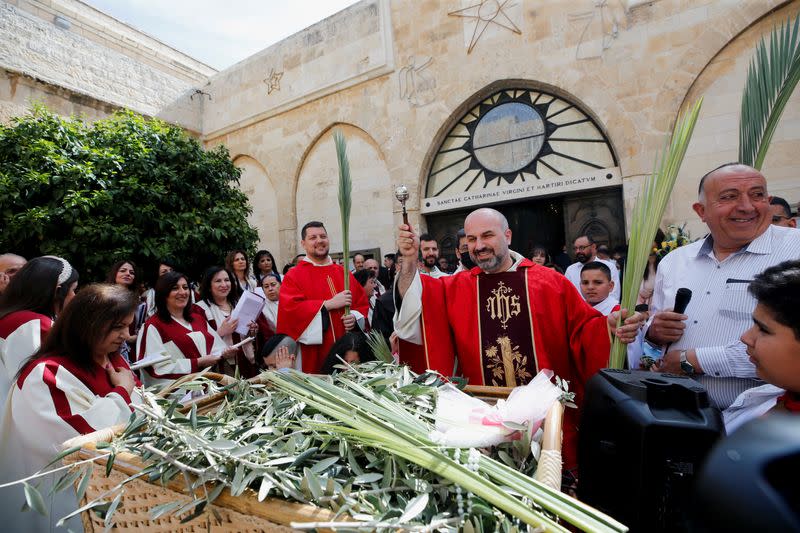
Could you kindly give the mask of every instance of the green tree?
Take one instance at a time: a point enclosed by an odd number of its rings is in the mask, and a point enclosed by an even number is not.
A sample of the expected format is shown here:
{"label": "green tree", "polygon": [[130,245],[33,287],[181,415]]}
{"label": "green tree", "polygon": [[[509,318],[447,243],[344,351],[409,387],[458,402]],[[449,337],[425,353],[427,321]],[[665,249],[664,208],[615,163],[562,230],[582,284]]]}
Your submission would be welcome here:
{"label": "green tree", "polygon": [[0,125],[0,212],[3,222],[0,232],[0,252],[10,251],[29,257],[48,254],[65,256],[79,271],[83,280],[101,280],[112,263],[121,258],[131,258],[150,274],[161,258],[168,258],[178,263],[188,274],[196,276],[208,265],[221,263],[228,250],[242,248],[253,254],[258,235],[245,218],[252,211],[245,195],[235,187],[240,175],[223,146],[207,151],[180,128],[156,119],[147,119],[128,111],[121,111],[108,118],[89,125],[78,119],[58,116],[37,105],[30,114],[16,119],[8,126]]}

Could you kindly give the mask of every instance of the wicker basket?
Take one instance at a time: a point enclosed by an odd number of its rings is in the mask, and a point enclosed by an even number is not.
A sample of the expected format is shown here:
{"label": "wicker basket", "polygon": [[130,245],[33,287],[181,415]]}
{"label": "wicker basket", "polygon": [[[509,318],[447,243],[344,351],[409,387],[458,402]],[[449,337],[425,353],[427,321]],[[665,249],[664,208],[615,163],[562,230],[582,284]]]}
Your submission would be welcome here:
{"label": "wicker basket", "polygon": [[[150,509],[160,504],[177,501],[188,503],[193,499],[186,491],[186,484],[183,479],[174,479],[166,485],[150,483],[143,479],[136,479],[126,484],[122,505],[117,508],[114,517],[115,531],[190,532],[201,531],[232,532],[290,531],[288,526],[293,522],[322,522],[334,520],[334,513],[325,509],[275,498],[267,498],[260,503],[255,492],[248,488],[241,496],[233,497],[227,487],[210,507],[211,511],[183,525],[176,516],[164,515],[155,520],[150,520]],[[556,403],[543,424],[544,435],[543,450],[535,478],[557,489],[560,487],[561,467],[560,459],[562,406]],[[109,477],[105,476],[106,460],[102,458],[90,463],[92,470],[88,488],[80,505],[84,505],[144,468],[144,464],[139,457],[126,453],[118,453]],[[64,459],[66,465],[101,455],[104,451],[96,449],[99,442],[108,442],[124,429],[124,424],[84,435],[65,443],[65,447],[82,446],[80,450]],[[467,392],[490,401],[508,396],[510,389],[497,387],[467,387]],[[86,532],[101,532],[105,530],[103,520],[90,510],[81,515]],[[226,393],[222,392],[193,401],[200,412],[217,408]],[[225,384],[230,382],[227,376],[206,373],[205,376]],[[258,375],[250,382],[260,382]]]}

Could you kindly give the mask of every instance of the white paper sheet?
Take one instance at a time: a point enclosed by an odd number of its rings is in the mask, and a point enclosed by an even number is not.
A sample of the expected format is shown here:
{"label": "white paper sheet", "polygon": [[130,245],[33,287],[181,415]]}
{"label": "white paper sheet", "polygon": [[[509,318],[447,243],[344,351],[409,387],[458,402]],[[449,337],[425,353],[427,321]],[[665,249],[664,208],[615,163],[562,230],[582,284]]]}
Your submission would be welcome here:
{"label": "white paper sheet", "polygon": [[250,291],[244,291],[237,304],[230,315],[232,319],[237,318],[238,323],[235,331],[241,335],[247,335],[249,331],[249,324],[257,319],[265,304],[264,298]]}
{"label": "white paper sheet", "polygon": [[171,360],[171,355],[166,354],[157,353],[159,354],[153,354],[142,359],[130,365],[130,370],[136,370],[147,367],[151,366],[167,361]]}

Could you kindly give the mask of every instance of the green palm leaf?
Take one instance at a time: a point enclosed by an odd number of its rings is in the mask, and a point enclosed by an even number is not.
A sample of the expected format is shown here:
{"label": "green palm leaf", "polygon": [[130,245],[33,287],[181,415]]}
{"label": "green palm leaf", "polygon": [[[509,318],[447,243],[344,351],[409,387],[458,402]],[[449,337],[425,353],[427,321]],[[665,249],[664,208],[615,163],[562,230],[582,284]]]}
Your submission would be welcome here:
{"label": "green palm leaf", "polygon": [[739,134],[739,161],[757,169],[761,169],[772,138],[783,111],[800,78],[800,13],[793,22],[789,19],[779,28],[774,28],[769,37],[769,49],[763,37],[758,45],[754,56],[750,64],[742,100]]}
{"label": "green palm leaf", "polygon": [[[669,142],[665,147],[660,159],[656,160],[653,173],[645,179],[642,191],[638,197],[632,213],[631,232],[626,267],[622,281],[621,308],[630,310],[634,308],[646,265],[653,241],[672,191],[696,123],[703,99],[701,97],[687,113],[683,114],[677,121]],[[626,346],[615,338],[608,367],[622,369],[626,359]]]}
{"label": "green palm leaf", "polygon": [[[344,290],[349,290],[349,225],[351,209],[351,198],[352,184],[349,163],[346,152],[346,143],[344,135],[341,131],[337,130],[333,133],[338,163],[339,177],[339,184],[338,199],[340,210],[342,230],[344,269]],[[349,314],[350,310],[348,305],[344,310],[345,315]]]}

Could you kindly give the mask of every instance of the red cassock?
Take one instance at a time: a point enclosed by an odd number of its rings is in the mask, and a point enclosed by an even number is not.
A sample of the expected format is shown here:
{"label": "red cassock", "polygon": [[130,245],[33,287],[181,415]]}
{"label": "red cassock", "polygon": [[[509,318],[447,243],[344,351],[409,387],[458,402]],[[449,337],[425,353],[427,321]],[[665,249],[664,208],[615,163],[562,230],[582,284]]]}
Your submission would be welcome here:
{"label": "red cassock", "polygon": [[[297,266],[290,269],[285,276],[280,291],[277,333],[286,335],[298,340],[323,306],[323,302],[344,290],[344,268],[340,265],[333,264],[322,266],[317,266],[308,261],[300,261]],[[301,343],[303,372],[318,374],[331,346],[346,332],[342,323],[343,309],[329,311],[330,325],[323,333],[323,343],[310,345]],[[352,293],[352,310],[363,314],[366,327],[370,301],[362,287],[350,273],[350,289]]]}
{"label": "red cassock", "polygon": [[[559,377],[568,381],[579,408],[582,403],[585,383],[595,373],[609,364],[610,336],[606,317],[586,303],[571,283],[561,274],[525,259],[517,267],[517,275],[527,288],[530,323],[532,327],[533,353],[528,355],[527,370],[517,384],[527,382],[539,370],[550,369]],[[489,379],[492,362],[487,349],[495,337],[488,338],[485,328],[482,337],[479,316],[482,311],[478,304],[479,277],[484,280],[496,274],[486,274],[476,267],[468,271],[437,279],[422,275],[422,346],[405,343],[401,350],[401,360],[418,373],[428,368],[452,376],[456,357],[458,362],[456,373],[469,379],[469,384],[486,385],[506,385]],[[567,469],[576,467],[576,450],[579,413],[574,409],[566,409],[564,425],[564,458]],[[514,276],[513,272],[498,275]],[[403,350],[407,344],[412,349]]]}

